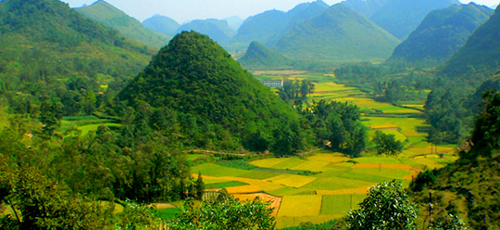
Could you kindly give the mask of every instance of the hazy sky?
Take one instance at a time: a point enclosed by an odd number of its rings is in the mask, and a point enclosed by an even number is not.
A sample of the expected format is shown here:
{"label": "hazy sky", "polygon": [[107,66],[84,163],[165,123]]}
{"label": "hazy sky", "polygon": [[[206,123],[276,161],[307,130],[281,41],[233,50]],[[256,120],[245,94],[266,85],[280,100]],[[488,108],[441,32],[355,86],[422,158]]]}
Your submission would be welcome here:
{"label": "hazy sky", "polygon": [[[186,21],[195,19],[218,18],[220,19],[236,15],[244,19],[248,17],[268,10],[275,9],[286,11],[303,2],[310,2],[314,0],[105,0],[108,2],[138,20],[142,21],[156,14],[164,15],[172,18],[181,23]],[[97,0],[63,0],[61,1],[69,3],[71,7],[78,7],[84,4],[90,5]],[[499,3],[499,0],[475,0],[476,3],[491,6]],[[343,1],[341,0],[323,0],[330,5]],[[464,3],[469,3],[470,1],[464,0],[460,1]]]}

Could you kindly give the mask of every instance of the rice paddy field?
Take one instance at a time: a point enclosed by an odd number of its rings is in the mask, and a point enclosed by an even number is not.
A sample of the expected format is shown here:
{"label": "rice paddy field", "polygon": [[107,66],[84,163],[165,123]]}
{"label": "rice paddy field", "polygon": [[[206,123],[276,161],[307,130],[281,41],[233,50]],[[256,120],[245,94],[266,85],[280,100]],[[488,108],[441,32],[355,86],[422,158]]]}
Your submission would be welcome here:
{"label": "rice paddy field", "polygon": [[[433,146],[426,141],[427,134],[424,132],[428,127],[423,118],[419,118],[423,104],[413,104],[401,107],[373,100],[367,94],[356,88],[334,83],[331,76],[309,76],[316,83],[316,90],[312,96],[313,100],[328,99],[351,103],[359,106],[363,113],[362,122],[368,129],[368,141],[372,138],[377,130],[386,133],[391,134],[404,143],[404,152],[397,157],[377,156],[370,146],[363,157],[352,159],[338,153],[328,152],[323,150],[310,154],[306,157],[276,158],[257,160],[248,162],[258,168],[251,170],[246,170],[226,167],[210,163],[198,165],[192,168],[194,176],[201,172],[206,183],[223,186],[232,195],[241,199],[252,199],[256,197],[273,201],[278,229],[298,225],[303,222],[320,223],[345,216],[351,208],[357,208],[359,203],[365,198],[370,187],[384,181],[399,179],[406,185],[423,170],[443,167],[459,158],[455,152],[455,147],[450,145]],[[301,72],[295,72],[288,77],[292,79],[304,79],[309,77]],[[311,172],[307,174],[286,173],[290,171],[298,171]],[[269,73],[276,74],[275,79],[282,77],[284,73]],[[274,79],[269,76],[265,79]]]}

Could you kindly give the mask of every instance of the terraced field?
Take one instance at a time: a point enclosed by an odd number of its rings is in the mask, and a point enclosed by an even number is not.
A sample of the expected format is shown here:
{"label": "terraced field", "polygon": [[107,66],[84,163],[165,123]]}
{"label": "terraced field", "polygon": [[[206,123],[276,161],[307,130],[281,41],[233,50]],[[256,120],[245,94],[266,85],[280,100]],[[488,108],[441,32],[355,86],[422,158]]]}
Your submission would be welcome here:
{"label": "terraced field", "polygon": [[[398,157],[380,157],[376,155],[372,144],[367,144],[369,148],[362,158],[351,159],[340,154],[321,151],[310,155],[306,158],[274,158],[253,161],[249,163],[259,168],[252,170],[245,170],[225,167],[213,164],[202,164],[192,168],[193,173],[201,172],[205,180],[220,182],[243,183],[246,184],[227,188],[228,192],[241,199],[251,199],[257,196],[270,200],[274,200],[273,205],[276,209],[277,227],[280,228],[298,225],[303,222],[321,223],[344,216],[351,208],[355,208],[366,196],[369,187],[381,182],[400,178],[406,186],[422,170],[442,167],[458,158],[455,153],[454,146],[433,146],[425,141],[427,135],[424,131],[428,128],[424,119],[419,117],[423,105],[413,104],[405,106],[414,108],[404,108],[373,100],[367,94],[356,88],[334,83],[332,77],[310,76],[316,83],[316,89],[311,99],[329,99],[356,104],[363,112],[363,124],[369,129],[367,139],[371,140],[377,130],[393,135],[404,143],[404,152]],[[292,79],[305,79],[304,73],[296,73],[295,77],[288,75]],[[291,173],[300,171],[311,172],[306,175],[299,175]],[[260,170],[260,168],[277,170]]]}

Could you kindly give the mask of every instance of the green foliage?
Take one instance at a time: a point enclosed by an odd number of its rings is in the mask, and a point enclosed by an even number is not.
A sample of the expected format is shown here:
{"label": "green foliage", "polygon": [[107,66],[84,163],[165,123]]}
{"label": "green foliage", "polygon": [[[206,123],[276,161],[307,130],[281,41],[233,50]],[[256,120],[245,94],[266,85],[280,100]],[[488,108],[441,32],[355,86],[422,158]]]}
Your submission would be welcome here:
{"label": "green foliage", "polygon": [[172,37],[152,30],[146,29],[138,20],[131,17],[105,1],[98,1],[89,6],[85,6],[80,8],[76,8],[75,10],[93,20],[118,31],[126,37],[152,47],[156,48],[160,48],[166,45]]}
{"label": "green foliage", "polygon": [[390,56],[393,50],[399,42],[399,40],[353,10],[341,4],[336,4],[328,9],[321,15],[308,19],[283,36],[276,44],[273,48],[279,52],[294,58],[298,59],[348,61],[371,60],[375,59],[384,60]]}
{"label": "green foliage", "polygon": [[416,177],[414,181],[412,181],[410,186],[413,191],[422,191],[424,187],[428,185],[433,184],[436,182],[436,177],[435,173],[438,172],[434,170],[432,171],[426,170],[426,171],[422,173],[422,172],[418,174],[417,179]]}
{"label": "green foliage", "polygon": [[456,216],[452,214],[450,214],[446,217],[442,217],[438,219],[433,221],[427,229],[432,230],[466,230],[468,229],[466,225],[461,219]]}
{"label": "green foliage", "polygon": [[470,37],[462,48],[453,56],[446,63],[442,70],[443,73],[449,76],[466,76],[470,78],[471,73],[477,72],[489,74],[493,73],[499,69],[498,57],[500,52],[499,44],[500,40],[496,39],[497,35],[500,30],[500,9],[497,8],[494,14],[490,17],[488,21],[478,28]]}
{"label": "green foliage", "polygon": [[497,156],[494,150],[500,150],[500,126],[498,118],[500,115],[500,93],[495,91],[488,91],[483,94],[484,102],[484,109],[477,115],[474,129],[471,135],[471,141],[473,145],[471,153],[474,153],[473,157],[481,156],[489,158],[493,158]]}
{"label": "green foliage", "polygon": [[337,224],[338,220],[333,220],[324,223],[318,224],[312,224],[311,222],[301,223],[300,226],[294,227],[284,228],[280,230],[331,230],[333,226],[334,226]]}
{"label": "green foliage", "polygon": [[359,108],[352,104],[338,102],[334,101],[320,100],[319,102],[312,104],[312,106],[302,112],[306,119],[310,122],[311,126],[315,133],[317,138],[317,143],[324,145],[324,141],[329,142],[325,145],[333,149],[335,151],[343,152],[352,157],[359,157],[366,147],[365,139],[366,133],[366,129],[360,122],[361,114]]}
{"label": "green foliage", "polygon": [[415,220],[417,216],[417,212],[416,205],[409,200],[400,181],[394,181],[387,183],[385,182],[370,188],[370,191],[367,198],[360,204],[360,210],[350,210],[347,219],[347,225],[348,229],[406,229],[416,229],[416,225]]}
{"label": "green foliage", "polygon": [[397,140],[396,139],[394,135],[395,134],[386,134],[380,131],[376,131],[375,136],[373,140],[376,146],[378,156],[383,154],[389,156],[396,156],[401,153],[403,149],[403,145],[401,141]]}
{"label": "green foliage", "polygon": [[[62,2],[55,0],[33,0],[27,1],[10,0],[0,2],[0,78],[1,91],[9,103],[10,112],[22,114],[29,113],[33,118],[39,115],[42,103],[48,99],[62,106],[63,115],[79,115],[98,110],[104,111],[119,104],[111,103],[116,90],[124,85],[124,81],[128,80],[147,64],[151,50],[133,41],[129,41],[115,31],[86,18]],[[86,98],[90,91],[94,92],[95,100],[88,101]]]}
{"label": "green foliage", "polygon": [[255,200],[240,201],[227,195],[221,195],[225,197],[220,197],[213,201],[203,201],[198,207],[194,207],[193,203],[189,201],[183,204],[181,211],[168,227],[173,230],[180,229],[184,229],[188,230],[195,229],[211,229],[215,230],[222,229],[236,230],[243,229],[265,229],[267,230],[274,229],[275,224],[274,219],[271,215],[273,209],[268,207],[269,203],[256,198]]}
{"label": "green foliage", "polygon": [[248,48],[246,54],[241,58],[237,61],[244,67],[248,69],[257,69],[255,70],[263,69],[267,70],[272,69],[284,69],[289,68],[292,62],[287,58],[283,55],[277,52],[270,48],[269,48],[258,42],[252,42]]}
{"label": "green foliage", "polygon": [[[193,147],[234,150],[244,147],[250,150],[259,151],[270,150],[279,154],[291,154],[306,147],[306,140],[303,133],[308,133],[299,125],[299,116],[281,100],[246,71],[242,69],[236,61],[232,59],[228,53],[206,36],[193,32],[184,32],[175,37],[170,44],[161,50],[153,59],[148,67],[142,72],[119,94],[118,98],[142,113],[144,120],[149,120],[150,126],[153,130],[164,131],[161,127],[169,128],[178,127],[174,132],[166,132],[179,139],[184,145]],[[256,140],[266,140],[264,145],[257,148],[254,144]],[[156,114],[158,118],[151,118]]]}
{"label": "green foliage", "polygon": [[485,6],[481,6],[473,4],[467,5],[454,5],[444,9],[433,11],[429,13],[415,31],[410,34],[408,38],[395,49],[393,54],[389,61],[401,58],[411,63],[433,60],[435,60],[434,65],[440,64],[447,60],[461,48],[476,29],[489,19],[493,11]]}

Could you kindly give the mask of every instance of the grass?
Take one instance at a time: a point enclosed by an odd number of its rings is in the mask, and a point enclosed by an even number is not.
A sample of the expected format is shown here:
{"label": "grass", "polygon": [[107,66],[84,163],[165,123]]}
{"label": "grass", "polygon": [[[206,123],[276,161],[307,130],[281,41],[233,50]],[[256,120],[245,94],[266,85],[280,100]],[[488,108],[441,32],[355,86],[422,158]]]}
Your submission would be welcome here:
{"label": "grass", "polygon": [[273,166],[272,167],[272,168],[281,169],[291,169],[307,161],[295,157],[293,158],[289,158],[286,160],[280,163]]}
{"label": "grass", "polygon": [[166,208],[164,209],[155,209],[157,210],[153,211],[153,215],[157,218],[164,219],[162,220],[169,219],[174,219],[176,215],[176,214],[180,212],[180,209],[176,208]]}
{"label": "grass", "polygon": [[337,163],[342,162],[348,161],[351,159],[348,157],[346,157],[342,154],[337,153],[335,154],[327,154],[321,153],[323,154],[317,154],[313,156],[308,157],[308,160],[313,161],[321,161]]}
{"label": "grass", "polygon": [[192,161],[205,157],[205,155],[203,154],[188,154],[187,157],[188,155],[188,160],[191,161]]}
{"label": "grass", "polygon": [[254,179],[264,180],[265,179],[278,176],[281,174],[277,173],[262,171],[253,171],[246,174],[240,175],[239,177]]}
{"label": "grass", "polygon": [[349,172],[338,176],[339,177],[375,183],[379,183],[384,181],[388,182],[394,179],[402,179],[411,174],[411,172],[398,169],[376,168],[355,168]]}
{"label": "grass", "polygon": [[302,188],[306,189],[317,190],[334,190],[349,189],[363,187],[368,187],[373,185],[375,183],[372,183],[365,181],[351,179],[339,177],[332,177],[328,178],[320,178],[302,187]]}
{"label": "grass", "polygon": [[308,160],[310,161],[306,161],[292,168],[294,170],[301,170],[318,171],[322,171],[324,167],[328,165],[331,162],[325,161],[316,161]]}
{"label": "grass", "polygon": [[268,159],[258,160],[250,162],[250,164],[254,165],[258,167],[266,168],[270,168],[273,166],[283,162],[287,160],[287,158],[272,158]]}
{"label": "grass", "polygon": [[242,185],[244,186],[228,187],[226,189],[229,194],[244,194],[261,192],[263,191],[261,188],[255,185]]}
{"label": "grass", "polygon": [[207,190],[214,189],[219,189],[231,187],[241,186],[248,185],[248,184],[242,182],[236,181],[232,181],[228,182],[224,182],[218,183],[207,184],[205,185],[205,189],[209,189]]}
{"label": "grass", "polygon": [[100,125],[105,125],[109,127],[121,127],[121,124],[113,123],[105,123],[103,124],[95,124],[80,126],[77,129],[83,132],[80,134],[83,136],[87,135],[90,131],[96,131]]}
{"label": "grass", "polygon": [[298,188],[286,187],[285,187],[276,190],[268,191],[269,194],[276,196],[283,196],[302,195],[306,195],[304,194],[311,195],[316,195],[315,191],[314,190]]}
{"label": "grass", "polygon": [[191,172],[196,173],[200,171],[202,175],[209,176],[217,177],[232,176],[237,176],[245,174],[246,174],[250,171],[246,170],[238,169],[226,167],[210,163],[205,163],[207,164],[203,164],[193,167],[192,166]]}
{"label": "grass", "polygon": [[[352,195],[324,195],[322,202],[321,215],[345,215],[350,210],[359,208],[359,203],[363,201],[368,195],[364,195],[354,194]],[[352,197],[352,202],[350,201]]]}
{"label": "grass", "polygon": [[284,216],[289,216],[293,217],[302,216],[316,216],[320,214],[322,201],[322,196],[314,195],[303,195],[299,196],[284,196],[282,202],[278,215],[279,217]]}
{"label": "grass", "polygon": [[296,188],[301,187],[314,181],[317,179],[313,177],[296,175],[284,174],[285,175],[280,175],[275,177],[269,178],[268,177],[267,181],[277,184],[280,184],[285,186],[292,187]]}

